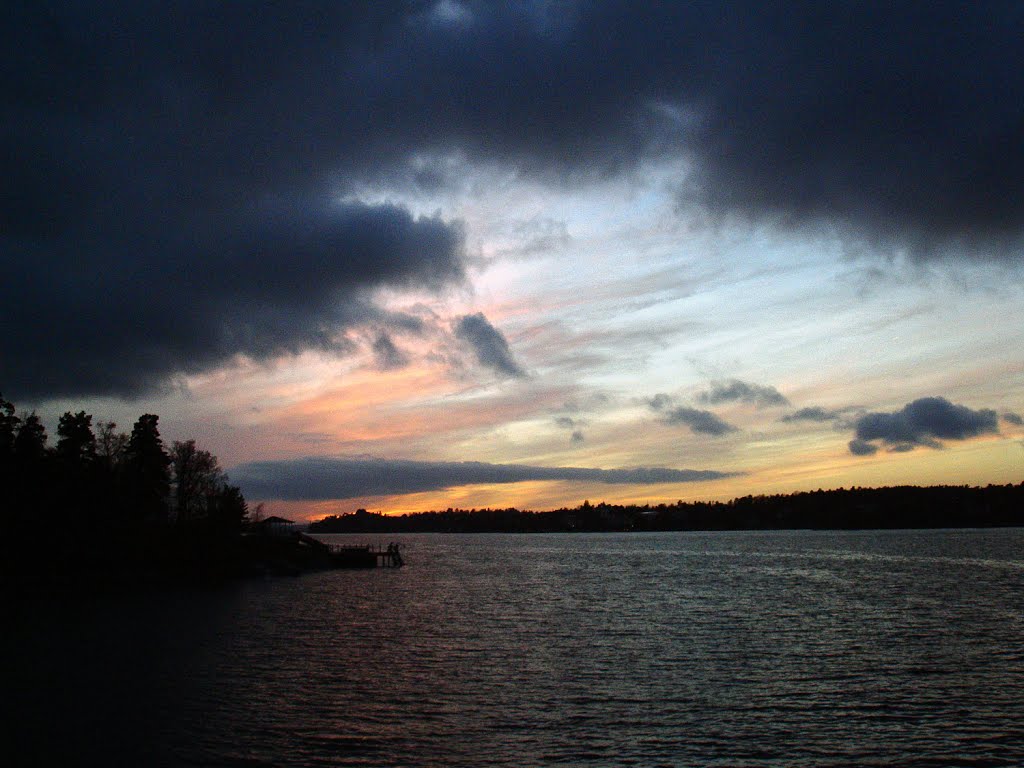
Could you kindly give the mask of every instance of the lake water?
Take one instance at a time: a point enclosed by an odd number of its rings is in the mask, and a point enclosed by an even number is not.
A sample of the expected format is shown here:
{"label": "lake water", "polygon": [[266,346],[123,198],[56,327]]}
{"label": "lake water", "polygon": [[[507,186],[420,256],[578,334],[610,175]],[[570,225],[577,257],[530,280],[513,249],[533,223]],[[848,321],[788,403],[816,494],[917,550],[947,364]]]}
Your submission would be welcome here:
{"label": "lake water", "polygon": [[204,592],[111,598],[16,612],[4,630],[4,756],[8,765],[443,766],[635,765],[640,766],[1024,766],[1024,529],[990,531],[709,533],[404,536],[406,568],[340,571],[241,583]]}

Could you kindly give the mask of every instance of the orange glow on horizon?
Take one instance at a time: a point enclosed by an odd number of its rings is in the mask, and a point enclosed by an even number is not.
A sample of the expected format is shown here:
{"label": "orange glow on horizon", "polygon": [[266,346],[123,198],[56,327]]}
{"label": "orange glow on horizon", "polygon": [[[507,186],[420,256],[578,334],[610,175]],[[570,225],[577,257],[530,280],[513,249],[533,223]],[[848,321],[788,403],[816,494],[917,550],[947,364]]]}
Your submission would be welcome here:
{"label": "orange glow on horizon", "polygon": [[816,461],[807,456],[795,457],[786,467],[704,482],[645,486],[545,481],[451,487],[440,491],[340,500],[267,502],[265,512],[305,521],[354,512],[360,508],[396,515],[449,509],[515,508],[538,511],[577,506],[585,500],[618,504],[650,504],[704,501],[726,501],[748,495],[795,493],[808,490],[905,485],[964,485],[1015,484],[1024,481],[1024,451],[1017,438],[982,438],[942,450],[921,449],[907,454],[878,454],[872,457],[856,457],[838,452],[821,450]]}

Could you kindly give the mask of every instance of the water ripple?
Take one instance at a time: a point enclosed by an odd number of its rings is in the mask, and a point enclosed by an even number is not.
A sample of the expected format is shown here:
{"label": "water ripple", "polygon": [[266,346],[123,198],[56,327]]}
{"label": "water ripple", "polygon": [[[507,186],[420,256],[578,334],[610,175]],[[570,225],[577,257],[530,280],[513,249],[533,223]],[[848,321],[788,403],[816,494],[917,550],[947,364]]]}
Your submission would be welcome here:
{"label": "water ripple", "polygon": [[[991,766],[1024,764],[1024,648],[1019,640],[1024,607],[1024,530],[986,532],[778,533],[406,537],[409,566],[400,570],[320,573],[295,579],[256,581],[198,595],[107,602],[15,631],[19,663],[4,666],[22,707],[8,727],[45,763],[258,766],[429,766],[614,765],[779,766]],[[62,741],[30,741],[43,721],[67,723]]]}

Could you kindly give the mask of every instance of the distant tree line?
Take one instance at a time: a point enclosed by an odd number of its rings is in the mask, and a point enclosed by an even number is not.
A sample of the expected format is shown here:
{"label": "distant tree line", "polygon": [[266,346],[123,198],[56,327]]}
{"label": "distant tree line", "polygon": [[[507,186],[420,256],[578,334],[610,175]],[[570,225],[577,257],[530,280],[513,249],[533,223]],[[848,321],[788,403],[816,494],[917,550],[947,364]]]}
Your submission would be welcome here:
{"label": "distant tree line", "polygon": [[454,509],[390,516],[361,509],[352,514],[329,516],[311,524],[310,531],[321,533],[475,532],[674,531],[821,529],[874,529],[1000,527],[1024,525],[1024,483],[1016,485],[977,487],[959,486],[860,488],[812,491],[783,495],[746,496],[727,502],[678,502],[674,504],[642,505],[591,504],[588,500],[578,507],[544,511],[505,509]]}
{"label": "distant tree line", "polygon": [[26,575],[59,572],[110,570],[120,566],[137,571],[141,567],[158,568],[181,558],[213,557],[217,549],[239,533],[248,513],[245,499],[237,486],[231,485],[212,454],[197,447],[194,440],[175,442],[166,450],[158,429],[158,416],[149,413],[139,417],[129,433],[120,432],[114,422],[93,423],[93,417],[83,411],[65,413],[59,418],[56,443],[51,447],[45,427],[35,412],[17,414],[14,404],[0,397],[0,516],[3,577],[24,581]]}

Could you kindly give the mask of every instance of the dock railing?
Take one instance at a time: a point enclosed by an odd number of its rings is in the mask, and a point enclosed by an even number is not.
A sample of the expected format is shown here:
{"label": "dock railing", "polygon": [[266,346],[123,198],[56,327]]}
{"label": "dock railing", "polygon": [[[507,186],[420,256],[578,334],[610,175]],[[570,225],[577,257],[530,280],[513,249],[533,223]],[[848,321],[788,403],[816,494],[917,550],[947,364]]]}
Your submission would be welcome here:
{"label": "dock railing", "polygon": [[396,542],[389,543],[386,547],[381,544],[374,545],[370,544],[338,544],[325,542],[304,534],[299,534],[303,539],[325,549],[331,554],[338,557],[344,557],[348,556],[355,557],[362,555],[368,557],[373,557],[377,565],[385,567],[401,567],[405,564],[401,552],[402,545]]}

